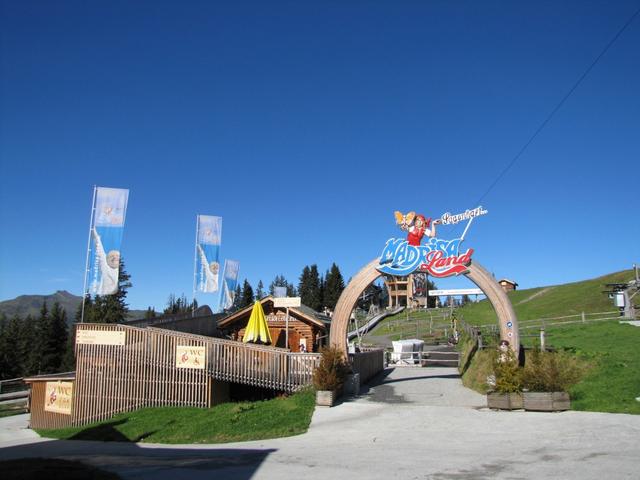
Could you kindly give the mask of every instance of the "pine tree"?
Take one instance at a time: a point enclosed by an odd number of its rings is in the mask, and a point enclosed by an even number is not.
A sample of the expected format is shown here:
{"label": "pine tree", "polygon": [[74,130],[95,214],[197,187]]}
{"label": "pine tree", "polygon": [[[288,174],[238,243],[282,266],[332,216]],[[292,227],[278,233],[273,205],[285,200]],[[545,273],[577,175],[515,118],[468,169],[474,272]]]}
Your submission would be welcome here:
{"label": "pine tree", "polygon": [[344,281],[341,272],[337,265],[333,263],[330,270],[326,276],[326,283],[324,295],[324,305],[331,310],[335,309],[335,307],[341,294],[345,287]]}
{"label": "pine tree", "polygon": [[297,293],[297,291],[294,285],[289,283],[287,283],[286,288],[286,295],[289,297],[294,297],[298,296]]}
{"label": "pine tree", "polygon": [[60,371],[66,351],[68,336],[67,318],[66,313],[56,301],[50,313],[48,322],[46,322],[46,331],[39,332],[43,337],[42,363],[41,368],[42,373],[54,373]]}
{"label": "pine tree", "polygon": [[302,272],[299,280],[298,289],[298,293],[301,298],[301,303],[308,306],[309,304],[311,294],[310,291],[310,267],[305,265]]}
{"label": "pine tree", "polygon": [[322,310],[323,306],[325,306],[325,300],[326,280],[326,276],[320,276],[319,292],[320,306],[318,310],[318,311]]}
{"label": "pine tree", "polygon": [[145,313],[145,319],[152,319],[156,317],[157,315],[155,310],[153,307],[149,306]]}
{"label": "pine tree", "polygon": [[317,265],[313,264],[311,267],[305,266],[301,275],[298,291],[302,304],[306,305],[314,310],[319,311],[322,307],[320,285],[320,278],[318,272]]}
{"label": "pine tree", "polygon": [[[195,310],[198,306],[197,300],[195,299],[191,302],[189,302],[184,292],[180,297],[176,298],[175,294],[170,294],[168,298],[167,305],[162,314],[169,315],[181,315],[185,314],[190,313]],[[155,312],[156,311],[152,310],[153,315],[155,318]],[[149,309],[146,315],[150,314]],[[152,317],[145,317],[148,318],[154,318]]]}
{"label": "pine tree", "polygon": [[247,279],[245,279],[243,284],[240,304],[240,308],[244,308],[244,307],[252,305],[254,303],[255,299],[252,287],[251,286]]}
{"label": "pine tree", "polygon": [[0,314],[0,381],[8,378],[8,372],[10,364],[9,339],[7,331],[8,327],[8,320],[4,314]]}
{"label": "pine tree", "polygon": [[259,300],[263,298],[265,296],[264,287],[262,280],[259,280],[255,294],[257,299]]}
{"label": "pine tree", "polygon": [[238,283],[235,290],[233,304],[231,308],[232,311],[235,311],[241,308],[242,296],[242,290],[240,285]]}
{"label": "pine tree", "polygon": [[[102,296],[97,294],[91,301],[85,300],[84,323],[121,323],[125,321],[129,310],[126,302],[127,290],[133,286],[130,280],[130,275],[126,272],[123,258],[120,259],[118,283],[120,287],[115,294]],[[79,315],[76,314],[76,320]]]}
{"label": "pine tree", "polygon": [[289,284],[283,275],[277,275],[274,279],[269,286],[269,292],[271,296],[275,295],[275,287],[287,287],[290,285]]}

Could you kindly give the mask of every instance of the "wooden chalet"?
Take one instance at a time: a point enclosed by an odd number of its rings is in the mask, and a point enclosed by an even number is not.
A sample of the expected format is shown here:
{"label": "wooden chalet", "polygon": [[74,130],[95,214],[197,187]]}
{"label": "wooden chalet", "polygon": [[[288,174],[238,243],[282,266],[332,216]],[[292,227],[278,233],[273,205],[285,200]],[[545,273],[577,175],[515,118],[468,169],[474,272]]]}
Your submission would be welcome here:
{"label": "wooden chalet", "polygon": [[498,281],[504,291],[507,292],[511,291],[516,290],[518,284],[514,281],[504,278]]}
{"label": "wooden chalet", "polygon": [[[304,305],[289,308],[289,331],[288,335],[289,345],[285,345],[286,331],[286,308],[275,308],[272,295],[262,299],[261,302],[267,321],[270,334],[275,347],[288,348],[293,352],[300,352],[302,344],[307,352],[317,352],[319,348],[327,343],[330,325],[330,318]],[[218,321],[218,328],[225,336],[241,342],[254,305],[250,305]]]}

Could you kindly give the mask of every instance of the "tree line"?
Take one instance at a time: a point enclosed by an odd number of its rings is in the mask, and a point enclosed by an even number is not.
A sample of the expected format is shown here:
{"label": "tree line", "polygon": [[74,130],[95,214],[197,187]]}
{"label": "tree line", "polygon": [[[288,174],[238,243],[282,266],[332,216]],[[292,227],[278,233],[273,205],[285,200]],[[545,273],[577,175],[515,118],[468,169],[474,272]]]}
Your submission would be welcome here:
{"label": "tree line", "polygon": [[263,283],[260,279],[255,290],[247,279],[236,287],[233,307],[228,311],[235,311],[251,305],[258,299],[264,298],[267,294],[274,295],[276,287],[285,287],[287,296],[291,297],[300,296],[302,304],[320,312],[326,309],[333,310],[345,286],[343,277],[338,266],[334,263],[322,276],[316,264],[304,267],[298,281],[297,285],[289,281],[282,275],[277,275],[271,283],[266,291]]}

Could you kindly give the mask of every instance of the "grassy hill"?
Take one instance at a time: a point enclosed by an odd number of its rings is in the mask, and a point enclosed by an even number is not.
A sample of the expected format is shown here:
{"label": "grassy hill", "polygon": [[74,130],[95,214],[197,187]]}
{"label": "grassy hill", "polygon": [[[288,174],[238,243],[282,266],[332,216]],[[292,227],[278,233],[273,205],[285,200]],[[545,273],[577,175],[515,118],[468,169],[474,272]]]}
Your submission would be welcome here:
{"label": "grassy hill", "polygon": [[[521,321],[526,320],[564,316],[585,313],[611,312],[616,310],[608,296],[603,293],[608,283],[624,283],[634,279],[634,270],[626,270],[588,280],[560,285],[513,291],[508,293],[517,317]],[[489,301],[484,299],[483,301],[463,307],[460,312],[465,321],[474,325],[482,325],[496,323],[495,313]],[[636,302],[640,302],[639,298]]]}

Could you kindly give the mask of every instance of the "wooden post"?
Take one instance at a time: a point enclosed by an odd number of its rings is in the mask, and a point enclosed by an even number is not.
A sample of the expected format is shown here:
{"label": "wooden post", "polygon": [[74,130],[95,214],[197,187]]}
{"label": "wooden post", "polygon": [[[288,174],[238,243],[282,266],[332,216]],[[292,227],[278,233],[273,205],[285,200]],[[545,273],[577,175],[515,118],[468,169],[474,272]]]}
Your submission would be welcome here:
{"label": "wooden post", "polygon": [[582,323],[585,323],[586,321],[585,316],[585,312],[583,312],[585,311],[581,312]]}
{"label": "wooden post", "polygon": [[546,329],[542,328],[540,330],[540,347],[541,351],[545,351],[545,330]]}

